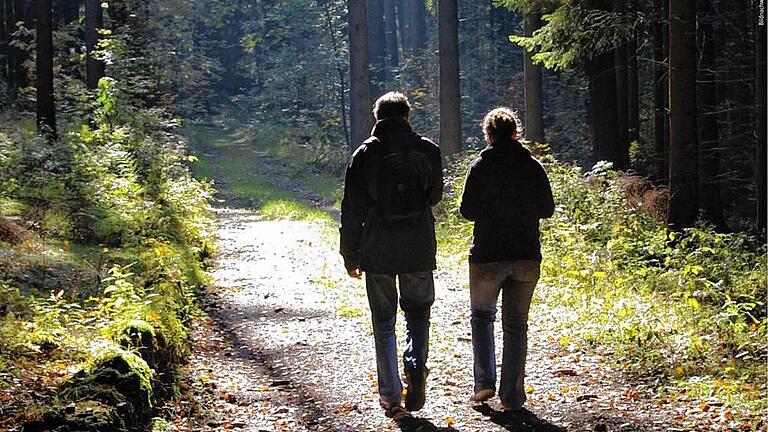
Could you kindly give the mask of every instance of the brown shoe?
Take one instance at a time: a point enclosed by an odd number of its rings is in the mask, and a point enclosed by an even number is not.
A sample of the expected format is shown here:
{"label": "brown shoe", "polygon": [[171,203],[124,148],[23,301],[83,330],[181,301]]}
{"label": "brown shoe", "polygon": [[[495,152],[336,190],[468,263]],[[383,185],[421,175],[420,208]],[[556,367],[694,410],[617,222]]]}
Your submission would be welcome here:
{"label": "brown shoe", "polygon": [[495,395],[495,390],[493,389],[482,389],[478,391],[469,399],[473,402],[482,402],[486,401],[491,398]]}
{"label": "brown shoe", "polygon": [[417,411],[424,407],[425,401],[425,394],[426,380],[429,373],[429,369],[425,367],[420,370],[406,370],[406,378],[407,388],[405,400],[405,408],[409,411]]}

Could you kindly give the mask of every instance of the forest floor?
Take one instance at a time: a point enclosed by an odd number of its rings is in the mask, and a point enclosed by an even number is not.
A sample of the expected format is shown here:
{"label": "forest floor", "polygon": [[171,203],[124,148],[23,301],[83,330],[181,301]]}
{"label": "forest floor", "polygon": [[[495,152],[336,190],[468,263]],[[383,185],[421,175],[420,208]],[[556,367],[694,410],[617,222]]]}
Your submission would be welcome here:
{"label": "forest floor", "polygon": [[[167,408],[170,419],[165,430],[186,431],[240,430],[249,431],[549,431],[709,431],[738,429],[727,406],[660,394],[653,376],[643,379],[624,373],[600,351],[584,352],[560,343],[547,324],[557,318],[540,298],[535,299],[530,320],[527,377],[528,407],[539,420],[520,423],[500,415],[498,399],[479,407],[468,402],[472,389],[471,348],[466,267],[441,266],[436,272],[436,301],[432,311],[432,332],[426,406],[399,424],[385,417],[378,405],[373,342],[364,283],[347,277],[337,250],[336,214],[332,199],[315,193],[312,178],[297,176],[295,167],[231,137],[210,129],[193,137],[192,147],[201,160],[205,159],[206,176],[213,178],[222,201],[216,208],[220,252],[211,271],[213,282],[202,294],[203,314],[195,323],[191,357],[184,369],[183,398]],[[279,195],[324,211],[300,218],[294,213],[268,217],[239,191],[237,184],[253,180],[256,176],[260,185],[285,192]],[[228,159],[249,165],[246,172],[227,170]],[[404,341],[403,315],[398,316],[398,341]],[[500,330],[497,326],[497,347],[501,347]]]}

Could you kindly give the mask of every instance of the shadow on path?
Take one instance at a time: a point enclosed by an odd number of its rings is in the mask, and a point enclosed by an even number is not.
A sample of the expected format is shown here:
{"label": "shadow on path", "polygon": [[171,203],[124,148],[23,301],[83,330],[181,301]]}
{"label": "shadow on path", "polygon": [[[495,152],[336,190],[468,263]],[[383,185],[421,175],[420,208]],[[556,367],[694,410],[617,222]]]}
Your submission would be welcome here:
{"label": "shadow on path", "polygon": [[510,431],[519,432],[566,432],[565,428],[548,422],[539,418],[533,413],[524,408],[516,411],[499,411],[492,408],[488,404],[484,404],[472,407],[473,409],[488,417],[494,423],[501,426]]}
{"label": "shadow on path", "polygon": [[425,418],[409,416],[405,416],[402,418],[395,420],[398,426],[402,432],[459,432],[454,428],[449,426],[447,427],[438,427]]}
{"label": "shadow on path", "polygon": [[298,409],[302,426],[308,430],[331,430],[339,432],[350,432],[354,430],[326,409],[315,393],[307,386],[296,381],[290,372],[289,368],[282,366],[283,353],[268,350],[241,338],[234,326],[232,317],[223,306],[224,302],[213,294],[205,293],[202,307],[213,321],[213,326],[230,346],[235,353],[234,357],[249,361],[260,368],[271,381],[268,385],[294,397],[294,400],[289,402],[292,407]]}

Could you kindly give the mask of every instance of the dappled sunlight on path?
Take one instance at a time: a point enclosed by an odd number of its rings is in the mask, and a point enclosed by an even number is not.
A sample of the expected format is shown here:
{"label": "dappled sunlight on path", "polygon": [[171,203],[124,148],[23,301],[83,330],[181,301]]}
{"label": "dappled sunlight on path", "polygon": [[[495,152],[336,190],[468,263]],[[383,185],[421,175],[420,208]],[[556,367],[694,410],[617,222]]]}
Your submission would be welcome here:
{"label": "dappled sunlight on path", "polygon": [[[385,418],[377,402],[373,343],[363,282],[346,277],[336,246],[335,228],[330,221],[285,221],[263,220],[258,214],[245,210],[217,209],[221,252],[212,275],[216,281],[209,293],[209,312],[224,344],[233,351],[219,367],[226,376],[219,383],[219,391],[234,401],[227,415],[237,417],[244,426],[261,427],[250,430],[384,431],[407,430],[430,431],[553,431],[566,430],[672,431],[686,420],[669,401],[655,400],[650,387],[627,380],[621,372],[612,370],[599,355],[571,351],[548,329],[554,308],[540,297],[536,300],[531,321],[527,387],[531,415],[525,419],[503,414],[496,398],[483,407],[472,407],[468,401],[472,389],[470,329],[464,269],[436,271],[437,300],[433,309],[429,383],[425,408],[399,424]],[[398,339],[404,340],[403,317],[398,320]],[[220,352],[198,353],[202,362]],[[238,400],[249,400],[248,409],[238,407]],[[497,331],[497,350],[501,347],[501,333]]]}

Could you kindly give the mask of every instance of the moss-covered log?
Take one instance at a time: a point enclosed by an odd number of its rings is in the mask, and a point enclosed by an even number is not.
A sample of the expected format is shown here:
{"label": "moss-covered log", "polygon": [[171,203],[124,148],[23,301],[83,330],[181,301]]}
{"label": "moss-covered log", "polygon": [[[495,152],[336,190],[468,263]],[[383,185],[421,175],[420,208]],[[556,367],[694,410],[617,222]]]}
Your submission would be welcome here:
{"label": "moss-covered log", "polygon": [[62,403],[28,422],[24,425],[23,432],[64,431],[97,431],[101,432],[118,431],[143,431],[151,423],[153,402],[152,381],[153,373],[146,361],[132,352],[113,346],[89,368],[79,372],[63,385],[59,393],[59,399]]}
{"label": "moss-covered log", "polygon": [[135,320],[126,324],[118,340],[119,344],[128,350],[135,350],[154,372],[152,383],[153,393],[156,400],[160,401],[168,399],[175,395],[177,387],[178,369],[182,359],[178,352],[169,343],[163,332],[144,321]]}

